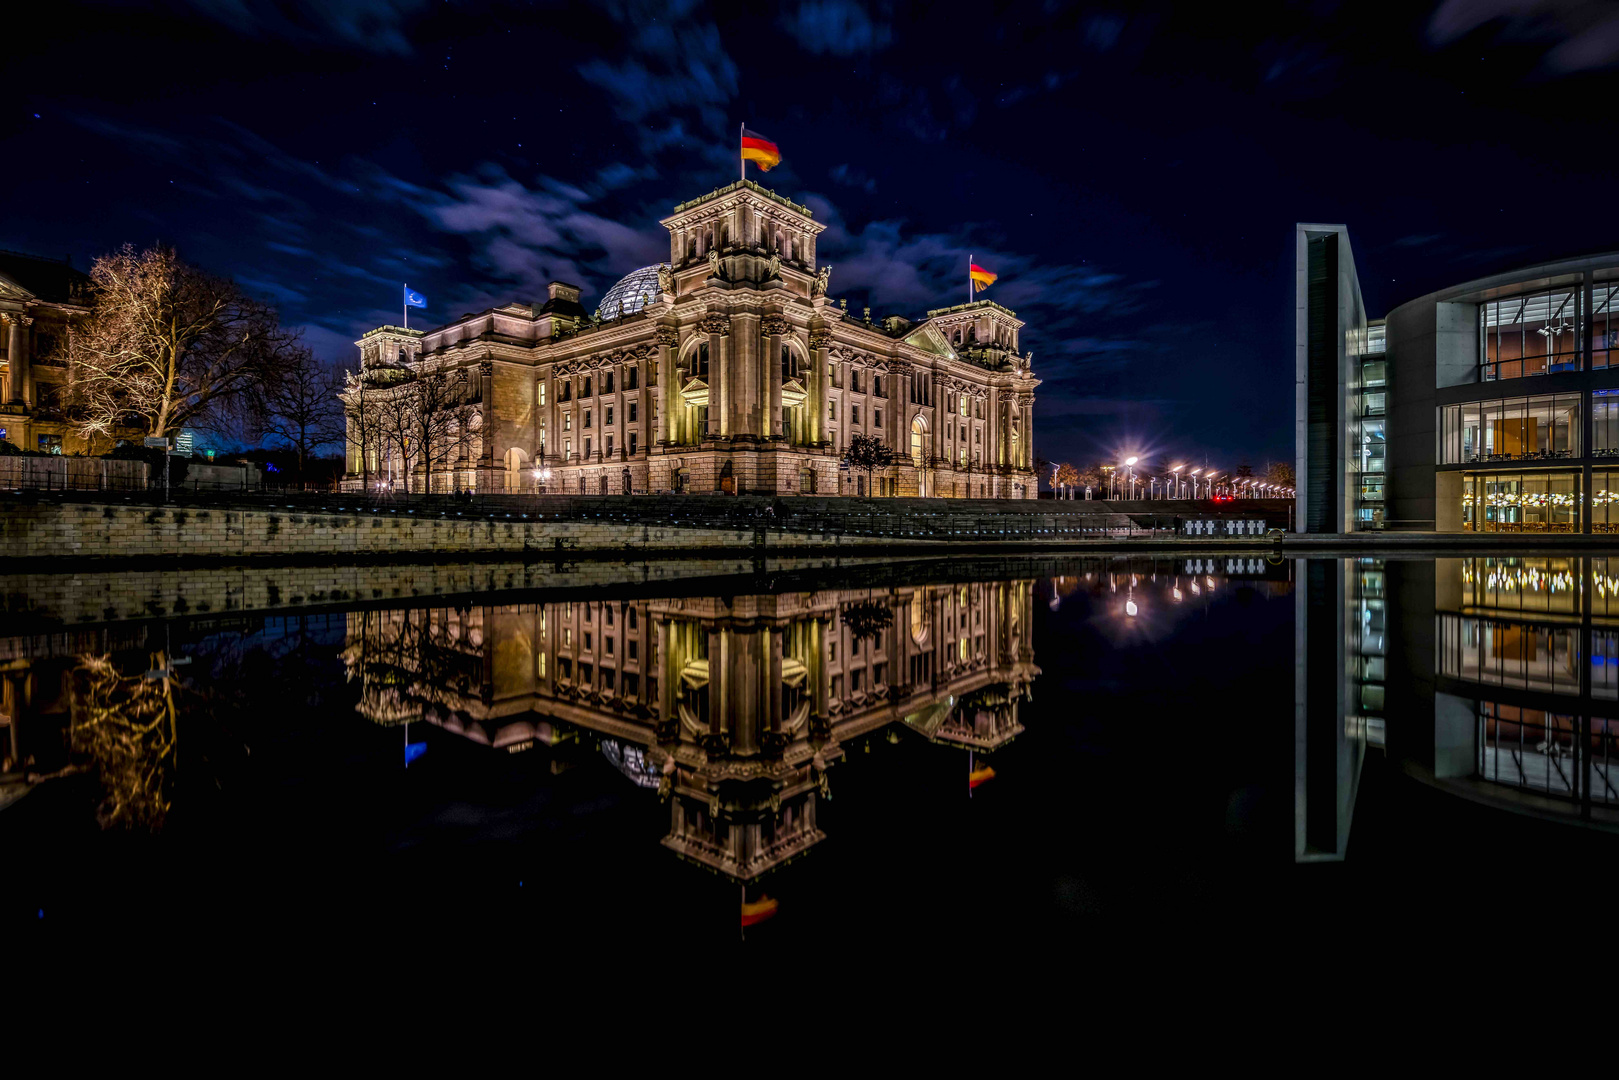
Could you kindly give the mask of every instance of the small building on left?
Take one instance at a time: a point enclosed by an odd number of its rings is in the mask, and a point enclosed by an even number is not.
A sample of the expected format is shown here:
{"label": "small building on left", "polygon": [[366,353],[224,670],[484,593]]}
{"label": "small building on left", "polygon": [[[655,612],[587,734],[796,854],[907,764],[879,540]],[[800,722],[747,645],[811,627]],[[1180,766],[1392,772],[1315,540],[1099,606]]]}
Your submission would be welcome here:
{"label": "small building on left", "polygon": [[65,260],[0,250],[0,438],[23,450],[53,453],[103,453],[112,448],[112,438],[96,438],[94,446],[70,423],[68,394],[68,332],[71,325],[89,314],[91,301],[90,278]]}

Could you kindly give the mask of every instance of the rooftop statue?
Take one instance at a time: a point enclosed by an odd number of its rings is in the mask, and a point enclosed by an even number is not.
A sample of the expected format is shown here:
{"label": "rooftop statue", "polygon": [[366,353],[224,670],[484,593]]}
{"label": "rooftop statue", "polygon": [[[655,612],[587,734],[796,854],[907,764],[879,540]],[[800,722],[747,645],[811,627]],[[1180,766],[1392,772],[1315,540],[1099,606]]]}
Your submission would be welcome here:
{"label": "rooftop statue", "polygon": [[833,268],[830,263],[820,268],[812,289],[812,297],[824,297],[827,293],[829,286],[830,275]]}

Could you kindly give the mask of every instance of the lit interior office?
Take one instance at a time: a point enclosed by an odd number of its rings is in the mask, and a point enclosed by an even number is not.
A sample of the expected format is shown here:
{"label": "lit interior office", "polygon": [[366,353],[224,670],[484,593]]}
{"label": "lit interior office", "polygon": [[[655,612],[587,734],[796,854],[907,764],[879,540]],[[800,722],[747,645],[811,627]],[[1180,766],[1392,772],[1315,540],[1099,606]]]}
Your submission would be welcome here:
{"label": "lit interior office", "polygon": [[[1501,399],[1444,406],[1441,417],[1440,464],[1566,459],[1580,456],[1580,394],[1563,394]],[[1615,399],[1611,425],[1613,437],[1619,437],[1619,399]],[[1606,434],[1596,438],[1600,444]]]}

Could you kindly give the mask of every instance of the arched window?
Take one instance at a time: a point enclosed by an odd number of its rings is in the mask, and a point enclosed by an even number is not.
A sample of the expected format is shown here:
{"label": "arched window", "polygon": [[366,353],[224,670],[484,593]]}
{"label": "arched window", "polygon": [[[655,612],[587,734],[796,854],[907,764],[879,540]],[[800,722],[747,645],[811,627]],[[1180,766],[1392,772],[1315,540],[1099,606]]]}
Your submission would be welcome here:
{"label": "arched window", "polygon": [[914,464],[920,467],[923,461],[923,446],[925,431],[926,430],[920,414],[913,419],[911,430],[911,454]]}
{"label": "arched window", "polygon": [[703,341],[697,346],[693,371],[694,377],[706,378],[709,370],[709,344]]}
{"label": "arched window", "polygon": [[796,377],[796,373],[793,356],[790,348],[784,345],[781,349],[781,377],[784,382]]}

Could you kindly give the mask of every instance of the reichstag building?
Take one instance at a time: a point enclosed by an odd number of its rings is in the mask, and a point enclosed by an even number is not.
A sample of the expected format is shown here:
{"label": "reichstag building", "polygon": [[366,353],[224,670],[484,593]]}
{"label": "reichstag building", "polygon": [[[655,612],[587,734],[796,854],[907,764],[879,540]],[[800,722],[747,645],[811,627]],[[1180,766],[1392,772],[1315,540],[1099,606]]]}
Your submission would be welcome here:
{"label": "reichstag building", "polygon": [[[1032,443],[1034,389],[1030,355],[1018,354],[1019,318],[987,299],[929,311],[924,319],[856,317],[828,295],[832,266],[817,263],[816,239],[824,228],[807,209],[752,181],[740,181],[679,205],[662,222],[670,236],[670,262],[633,271],[592,305],[581,302],[581,287],[553,281],[545,301],[508,303],[424,332],[383,325],[360,339],[361,369],[342,394],[349,432],[346,483],[422,491],[609,493],[708,492],[1034,499],[1037,490]],[[878,438],[893,454],[892,465],[867,473],[844,465],[849,440],[860,433]]]}

